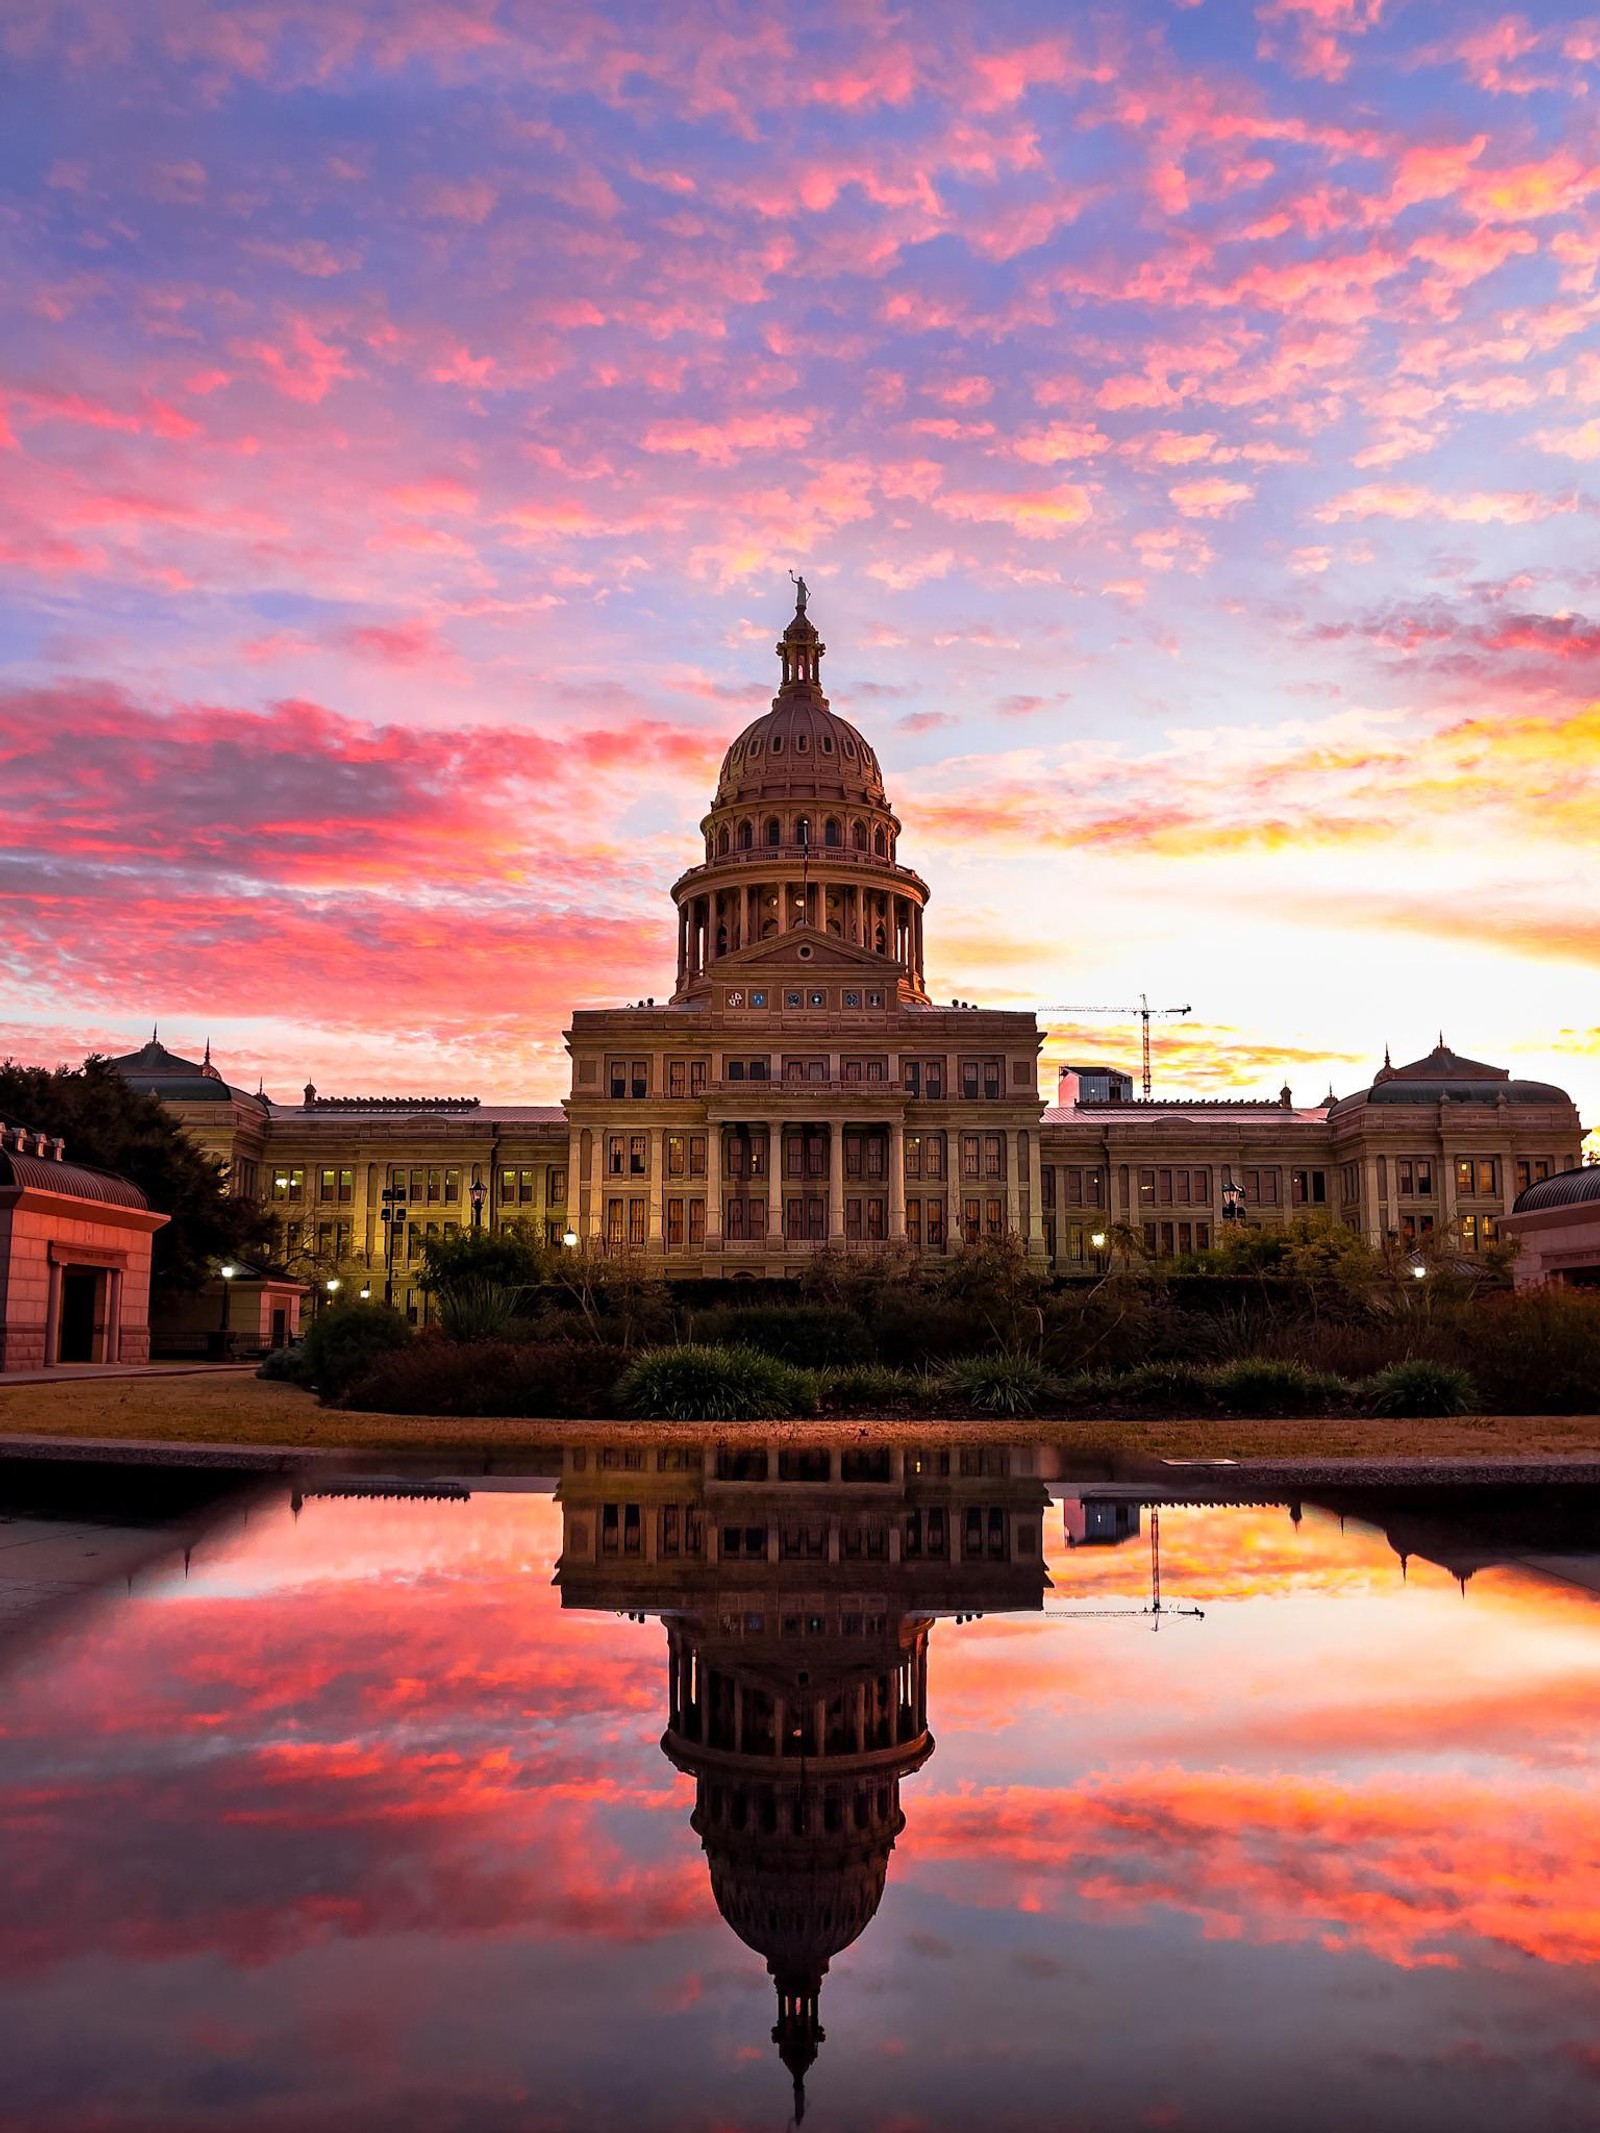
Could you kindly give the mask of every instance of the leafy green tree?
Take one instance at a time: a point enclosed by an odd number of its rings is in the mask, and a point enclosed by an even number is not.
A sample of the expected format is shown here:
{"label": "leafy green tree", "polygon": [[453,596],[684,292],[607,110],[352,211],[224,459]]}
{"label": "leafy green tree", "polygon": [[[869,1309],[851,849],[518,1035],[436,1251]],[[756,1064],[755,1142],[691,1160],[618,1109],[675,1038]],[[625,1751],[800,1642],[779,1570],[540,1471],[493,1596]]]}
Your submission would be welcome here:
{"label": "leafy green tree", "polygon": [[529,1225],[515,1221],[499,1231],[467,1230],[453,1236],[428,1238],[423,1244],[421,1286],[438,1294],[486,1283],[505,1290],[523,1291],[541,1288],[554,1278],[554,1249],[539,1240]]}
{"label": "leafy green tree", "polygon": [[156,1097],[134,1090],[104,1058],[92,1055],[80,1069],[27,1067],[10,1060],[0,1063],[0,1117],[65,1140],[67,1161],[120,1174],[142,1189],[152,1208],[171,1217],[154,1238],[152,1285],[155,1294],[178,1295],[198,1289],[220,1261],[273,1262],[277,1227],[264,1209],[229,1192],[224,1170],[192,1143]]}

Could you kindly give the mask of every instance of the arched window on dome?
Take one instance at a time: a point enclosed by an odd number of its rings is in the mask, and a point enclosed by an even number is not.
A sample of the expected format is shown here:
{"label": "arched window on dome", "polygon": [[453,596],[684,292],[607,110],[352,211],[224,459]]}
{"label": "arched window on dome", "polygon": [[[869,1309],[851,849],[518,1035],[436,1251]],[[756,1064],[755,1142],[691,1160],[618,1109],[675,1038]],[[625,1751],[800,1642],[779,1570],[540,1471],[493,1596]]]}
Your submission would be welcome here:
{"label": "arched window on dome", "polygon": [[779,755],[783,749],[784,739],[783,734],[774,732],[771,737],[770,750],[771,755]]}
{"label": "arched window on dome", "polygon": [[811,818],[805,814],[797,818],[795,826],[795,843],[802,847],[807,847],[812,843],[811,826]]}
{"label": "arched window on dome", "polygon": [[719,831],[717,848],[719,855],[727,855],[731,849],[731,835],[728,827],[725,823]]}
{"label": "arched window on dome", "polygon": [[764,841],[767,846],[775,848],[781,844],[781,825],[777,817],[768,817],[764,825]]}
{"label": "arched window on dome", "polygon": [[831,754],[834,750],[834,742],[831,734],[825,732],[819,738],[819,745],[822,753]]}
{"label": "arched window on dome", "polygon": [[868,849],[868,833],[865,823],[858,819],[851,824],[853,849],[864,852]]}
{"label": "arched window on dome", "polygon": [[803,731],[798,731],[794,736],[796,752],[801,753],[807,752],[809,745],[809,736]]}
{"label": "arched window on dome", "polygon": [[876,856],[887,856],[887,840],[885,830],[881,824],[874,830],[873,848]]}
{"label": "arched window on dome", "polygon": [[738,849],[743,850],[750,850],[754,844],[754,826],[752,820],[746,819],[739,823],[737,831]]}
{"label": "arched window on dome", "polygon": [[828,817],[824,825],[824,843],[826,847],[837,848],[841,842],[841,826],[838,818]]}

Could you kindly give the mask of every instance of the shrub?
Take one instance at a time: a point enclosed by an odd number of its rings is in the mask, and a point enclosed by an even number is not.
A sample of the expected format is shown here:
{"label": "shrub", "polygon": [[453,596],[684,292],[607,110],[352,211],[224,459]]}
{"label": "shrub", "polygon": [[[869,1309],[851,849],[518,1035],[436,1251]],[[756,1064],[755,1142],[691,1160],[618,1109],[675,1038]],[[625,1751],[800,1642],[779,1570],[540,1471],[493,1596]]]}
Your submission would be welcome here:
{"label": "shrub", "polygon": [[1187,1361],[1160,1361],[1145,1363],[1121,1372],[1102,1374],[1103,1396],[1113,1403],[1123,1403],[1138,1412],[1171,1415],[1202,1413],[1214,1404],[1212,1371]]}
{"label": "shrub", "polygon": [[821,1375],[821,1399],[826,1410],[839,1414],[923,1411],[927,1400],[927,1381],[919,1374],[879,1364],[866,1364],[826,1370]]}
{"label": "shrub", "polygon": [[303,1343],[296,1341],[270,1351],[263,1359],[256,1373],[259,1378],[275,1381],[301,1382],[303,1373]]}
{"label": "shrub", "polygon": [[355,1300],[320,1310],[303,1332],[298,1380],[317,1389],[326,1401],[336,1398],[381,1355],[404,1346],[411,1334],[403,1316],[390,1305]]}
{"label": "shrub", "polygon": [[437,1289],[435,1305],[438,1323],[451,1339],[464,1343],[508,1340],[512,1338],[521,1316],[523,1290],[485,1276],[472,1276]]}
{"label": "shrub", "polygon": [[1218,1366],[1203,1373],[1215,1404],[1223,1410],[1249,1416],[1284,1417],[1336,1411],[1347,1404],[1350,1388],[1345,1381],[1327,1373],[1313,1371],[1295,1362],[1253,1357]]}
{"label": "shrub", "polygon": [[1391,1364],[1370,1379],[1365,1388],[1366,1403],[1374,1415],[1406,1418],[1456,1415],[1472,1411],[1478,1402],[1471,1376],[1461,1368],[1418,1357]]}
{"label": "shrub", "polygon": [[818,1304],[723,1306],[694,1313],[694,1337],[700,1344],[749,1346],[792,1363],[815,1367],[842,1366],[872,1360],[872,1344],[867,1325],[858,1311]]}
{"label": "shrub", "polygon": [[993,1354],[961,1358],[948,1365],[940,1375],[940,1382],[958,1402],[978,1412],[1003,1416],[1026,1416],[1034,1414],[1051,1389],[1052,1381],[1042,1362],[1025,1351],[1003,1351]]}
{"label": "shrub", "polygon": [[575,1341],[512,1344],[500,1342],[460,1343],[429,1333],[380,1358],[348,1386],[341,1405],[381,1413],[476,1417],[607,1418],[618,1413],[617,1383],[627,1359],[620,1348]]}
{"label": "shrub", "polygon": [[817,1375],[749,1346],[693,1343],[647,1350],[628,1368],[619,1387],[619,1398],[628,1412],[647,1418],[673,1420],[762,1420],[814,1413],[820,1401]]}
{"label": "shrub", "polygon": [[904,1297],[886,1301],[874,1320],[873,1333],[879,1361],[892,1366],[913,1367],[978,1352],[993,1344],[993,1331],[979,1309],[940,1297]]}
{"label": "shrub", "polygon": [[1473,1311],[1462,1331],[1467,1360],[1491,1412],[1565,1414],[1600,1411],[1600,1295],[1580,1290],[1545,1286],[1489,1300]]}

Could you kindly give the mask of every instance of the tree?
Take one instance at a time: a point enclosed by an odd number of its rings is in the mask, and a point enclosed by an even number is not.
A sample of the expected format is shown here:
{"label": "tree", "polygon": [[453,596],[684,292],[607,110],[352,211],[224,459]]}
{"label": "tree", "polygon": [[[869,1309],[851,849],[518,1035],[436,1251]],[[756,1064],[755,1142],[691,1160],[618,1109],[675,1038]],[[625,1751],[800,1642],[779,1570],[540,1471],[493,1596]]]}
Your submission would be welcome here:
{"label": "tree", "polygon": [[0,1064],[0,1117],[65,1141],[66,1160],[121,1175],[140,1188],[154,1210],[171,1218],[153,1239],[152,1293],[176,1296],[199,1288],[222,1260],[272,1261],[276,1226],[263,1208],[229,1192],[223,1170],[190,1141],[156,1097],[135,1091],[103,1057],[91,1056],[81,1069],[25,1067],[9,1060]]}
{"label": "tree", "polygon": [[515,1220],[500,1230],[468,1230],[450,1237],[430,1237],[423,1243],[421,1285],[432,1292],[442,1293],[471,1284],[487,1284],[518,1292],[540,1288],[554,1279],[554,1249],[540,1241],[530,1225]]}

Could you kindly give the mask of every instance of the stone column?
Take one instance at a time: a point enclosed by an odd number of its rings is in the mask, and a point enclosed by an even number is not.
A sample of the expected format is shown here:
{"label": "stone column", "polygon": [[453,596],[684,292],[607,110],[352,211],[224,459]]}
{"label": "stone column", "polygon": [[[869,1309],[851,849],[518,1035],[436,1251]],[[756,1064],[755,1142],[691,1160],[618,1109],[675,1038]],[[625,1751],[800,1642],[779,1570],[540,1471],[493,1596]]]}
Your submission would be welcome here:
{"label": "stone column", "polygon": [[720,1122],[708,1121],[707,1128],[705,1249],[709,1252],[721,1252],[723,1242],[722,1129]]}
{"label": "stone column", "polygon": [[61,1267],[53,1258],[48,1262],[46,1300],[45,1333],[43,1363],[45,1367],[51,1367],[59,1361],[61,1333]]}
{"label": "stone column", "polygon": [[1007,1231],[1014,1236],[1020,1234],[1021,1224],[1020,1197],[1020,1134],[1017,1128],[1008,1128],[1006,1132],[1006,1191]]}
{"label": "stone column", "polygon": [[843,1122],[837,1117],[828,1121],[829,1133],[828,1208],[827,1231],[827,1242],[832,1243],[843,1239],[844,1229]]}
{"label": "stone column", "polygon": [[1376,1155],[1368,1152],[1363,1160],[1363,1230],[1368,1242],[1376,1246],[1381,1246],[1386,1227],[1383,1204],[1378,1185],[1378,1168]]}
{"label": "stone column", "polygon": [[663,1203],[665,1160],[665,1128],[650,1128],[648,1144],[650,1167],[647,1224],[647,1248],[659,1253],[663,1247]]}
{"label": "stone column", "polygon": [[903,1241],[906,1234],[906,1204],[903,1121],[894,1120],[889,1123],[889,1207],[888,1233],[891,1241]]}
{"label": "stone column", "polygon": [[[1029,1206],[1027,1248],[1031,1256],[1043,1256],[1045,1251],[1043,1209],[1041,1150],[1041,1132],[1036,1127],[1028,1132],[1028,1166]],[[1062,1210],[1057,1206],[1058,1241],[1061,1235]]]}
{"label": "stone column", "polygon": [[768,1213],[768,1246],[782,1248],[783,1181],[782,1176],[782,1120],[769,1119],[767,1123],[768,1145],[767,1161]]}
{"label": "stone column", "polygon": [[604,1169],[606,1134],[597,1126],[591,1132],[590,1169],[590,1207],[586,1238],[590,1242],[599,1242],[604,1236],[603,1202],[605,1174]]}

